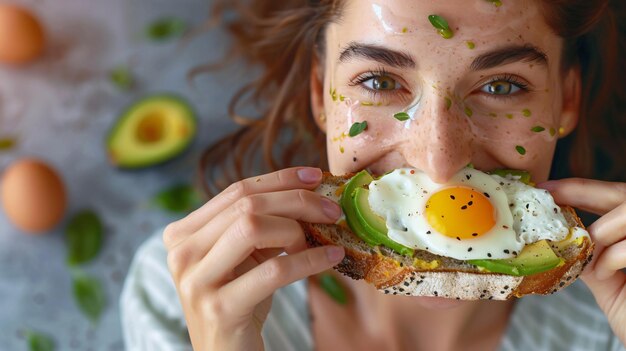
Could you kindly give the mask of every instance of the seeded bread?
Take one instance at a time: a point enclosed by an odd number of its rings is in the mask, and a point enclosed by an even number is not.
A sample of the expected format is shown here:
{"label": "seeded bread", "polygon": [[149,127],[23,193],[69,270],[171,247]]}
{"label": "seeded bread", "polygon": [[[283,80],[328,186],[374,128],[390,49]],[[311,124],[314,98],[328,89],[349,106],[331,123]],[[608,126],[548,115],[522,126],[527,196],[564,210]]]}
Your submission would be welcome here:
{"label": "seeded bread", "polygon": [[[468,300],[485,299],[504,300],[531,294],[550,294],[572,283],[591,260],[594,245],[586,236],[580,244],[575,243],[554,251],[565,260],[564,264],[548,271],[528,276],[521,277],[482,271],[477,267],[463,261],[437,255],[421,250],[416,250],[413,257],[400,255],[383,246],[371,247],[359,238],[345,225],[328,225],[301,222],[309,247],[327,245],[339,245],[345,248],[346,256],[334,269],[354,279],[364,279],[385,294],[421,296],[435,296]],[[325,172],[322,184],[315,191],[334,200],[339,201],[341,186],[354,175],[335,176]],[[584,227],[572,207],[562,206],[562,211],[570,227]],[[439,266],[433,268],[427,267],[429,263],[436,260]]]}

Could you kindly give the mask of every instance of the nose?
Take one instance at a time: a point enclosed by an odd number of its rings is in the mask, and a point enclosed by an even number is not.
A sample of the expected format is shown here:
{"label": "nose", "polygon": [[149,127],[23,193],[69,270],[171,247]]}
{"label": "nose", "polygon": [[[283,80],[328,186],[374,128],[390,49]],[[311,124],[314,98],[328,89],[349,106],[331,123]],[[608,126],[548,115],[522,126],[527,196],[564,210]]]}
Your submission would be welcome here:
{"label": "nose", "polygon": [[408,163],[412,166],[420,169],[429,175],[432,180],[438,183],[445,183],[457,172],[471,162],[472,156],[472,147],[473,135],[467,117],[455,104],[446,106],[446,99],[434,93],[431,99],[422,98],[423,104],[418,110],[418,116],[410,127],[412,131],[408,142],[404,144],[401,152]]}

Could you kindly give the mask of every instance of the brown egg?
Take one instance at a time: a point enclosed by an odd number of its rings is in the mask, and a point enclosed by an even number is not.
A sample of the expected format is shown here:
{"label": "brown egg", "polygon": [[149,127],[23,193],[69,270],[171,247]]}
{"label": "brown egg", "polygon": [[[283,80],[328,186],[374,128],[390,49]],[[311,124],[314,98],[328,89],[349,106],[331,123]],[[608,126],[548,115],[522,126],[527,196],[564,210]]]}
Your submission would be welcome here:
{"label": "brown egg", "polygon": [[35,159],[22,159],[11,164],[5,171],[0,183],[0,199],[8,219],[19,229],[25,232],[34,234],[48,231],[58,224],[63,217],[66,206],[66,196],[63,182],[57,173],[42,161]]}
{"label": "brown egg", "polygon": [[0,3],[0,62],[10,64],[23,64],[33,60],[40,56],[44,48],[45,42],[45,37],[43,28],[37,19],[29,10],[12,4]]}

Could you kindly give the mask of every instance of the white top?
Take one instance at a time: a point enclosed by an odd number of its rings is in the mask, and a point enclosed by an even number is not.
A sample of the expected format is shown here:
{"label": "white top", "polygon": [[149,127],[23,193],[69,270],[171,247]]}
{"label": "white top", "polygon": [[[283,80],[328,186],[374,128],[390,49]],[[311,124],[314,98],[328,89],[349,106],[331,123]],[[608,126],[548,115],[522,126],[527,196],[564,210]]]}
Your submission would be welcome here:
{"label": "white top", "polygon": [[[580,280],[551,296],[526,296],[516,303],[500,349],[504,351],[517,350],[535,350],[626,351],[626,348],[612,332],[606,318],[596,304],[590,292]],[[127,350],[158,351],[192,350],[181,306],[166,261],[167,253],[162,242],[162,231],[157,231],[137,251],[128,273],[120,299],[122,329]],[[279,290],[274,295],[272,307],[262,332],[266,350],[313,350],[313,342],[307,305],[306,281],[302,280]]]}

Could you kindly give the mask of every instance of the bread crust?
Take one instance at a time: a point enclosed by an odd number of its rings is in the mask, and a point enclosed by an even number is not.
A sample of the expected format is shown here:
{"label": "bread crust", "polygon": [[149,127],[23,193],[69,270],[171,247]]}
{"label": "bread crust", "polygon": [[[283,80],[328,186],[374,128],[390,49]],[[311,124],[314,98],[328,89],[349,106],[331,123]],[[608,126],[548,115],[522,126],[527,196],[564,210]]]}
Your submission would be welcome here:
{"label": "bread crust", "polygon": [[[416,255],[420,262],[428,263],[435,259],[441,263],[437,268],[425,268],[414,265],[415,257],[402,256],[384,247],[371,247],[357,237],[347,226],[318,224],[301,222],[308,246],[340,245],[345,248],[346,256],[334,269],[356,280],[362,279],[376,286],[378,290],[386,294],[416,296],[435,296],[468,300],[487,299],[504,300],[531,294],[551,294],[567,286],[576,280],[587,264],[591,261],[594,245],[586,236],[579,245],[574,243],[558,253],[566,261],[560,266],[545,272],[521,277],[482,271],[477,267],[465,262],[420,251]],[[315,191],[338,202],[343,184],[354,175],[334,176],[326,172],[321,185]],[[572,207],[561,206],[562,211],[570,227],[585,228]]]}

